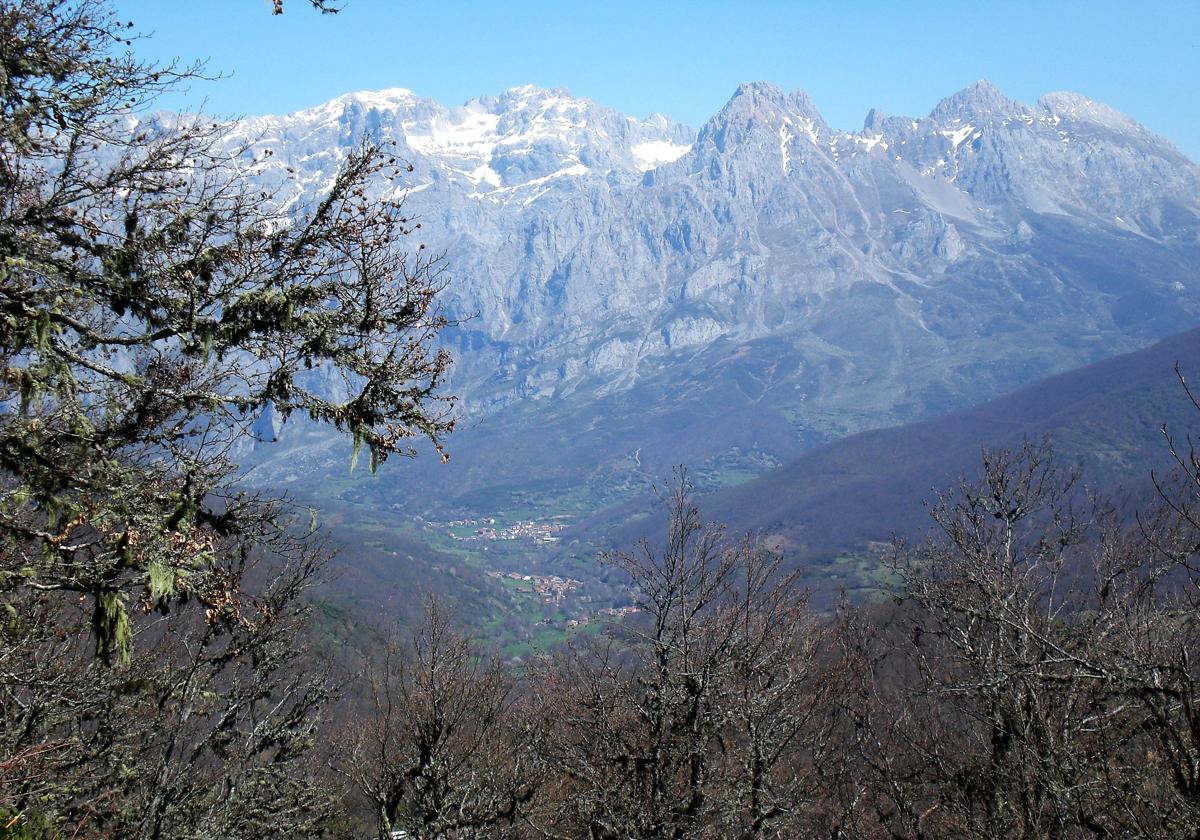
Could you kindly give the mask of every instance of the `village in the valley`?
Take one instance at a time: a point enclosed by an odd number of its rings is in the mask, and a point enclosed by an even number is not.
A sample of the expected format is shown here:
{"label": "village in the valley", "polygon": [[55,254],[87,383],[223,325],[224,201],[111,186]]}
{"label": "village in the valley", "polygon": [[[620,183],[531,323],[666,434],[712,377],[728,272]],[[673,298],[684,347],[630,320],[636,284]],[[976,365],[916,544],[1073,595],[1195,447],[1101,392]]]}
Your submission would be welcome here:
{"label": "village in the valley", "polygon": [[581,582],[573,579],[552,575],[523,574],[519,572],[512,572],[504,573],[493,571],[487,573],[489,577],[498,578],[505,578],[517,582],[515,591],[520,594],[535,594],[540,595],[545,603],[561,603],[565,598],[567,593],[579,588]]}
{"label": "village in the valley", "polygon": [[[537,597],[545,604],[561,605],[566,599],[568,593],[577,590],[582,585],[581,581],[556,575],[527,574],[514,571],[504,573],[496,571],[491,571],[486,574],[492,578],[510,581],[516,594]],[[536,623],[540,626],[559,626],[567,630],[574,630],[588,626],[593,618],[620,619],[638,612],[638,608],[631,606],[601,608],[592,615],[585,614],[562,621],[547,616]]]}
{"label": "village in the valley", "polygon": [[[452,520],[445,523],[428,523],[432,525],[443,525],[449,532],[451,538],[457,540],[481,539],[490,541],[527,539],[536,544],[548,544],[557,542],[559,538],[558,534],[566,527],[564,523],[554,522],[519,521],[510,525],[497,527],[497,519],[493,517],[483,517],[479,519],[466,519]],[[472,533],[460,533],[465,529],[475,528]]]}
{"label": "village in the valley", "polygon": [[[506,588],[516,596],[538,600],[543,604],[560,608],[557,617],[546,616],[535,622],[536,626],[553,627],[568,631],[581,630],[596,621],[619,620],[638,612],[638,608],[631,606],[609,607],[583,611],[571,618],[564,618],[562,612],[574,612],[571,605],[579,606],[578,601],[591,601],[590,597],[568,599],[569,594],[577,592],[583,585],[582,581],[553,574],[541,574],[516,571],[499,571],[494,569],[485,573],[488,577],[506,583]],[[462,518],[439,522],[425,521],[426,525],[442,531],[455,541],[466,542],[525,541],[529,544],[542,545],[557,543],[560,539],[560,534],[567,526],[563,521],[534,521],[520,520],[504,525],[494,515],[474,518]]]}

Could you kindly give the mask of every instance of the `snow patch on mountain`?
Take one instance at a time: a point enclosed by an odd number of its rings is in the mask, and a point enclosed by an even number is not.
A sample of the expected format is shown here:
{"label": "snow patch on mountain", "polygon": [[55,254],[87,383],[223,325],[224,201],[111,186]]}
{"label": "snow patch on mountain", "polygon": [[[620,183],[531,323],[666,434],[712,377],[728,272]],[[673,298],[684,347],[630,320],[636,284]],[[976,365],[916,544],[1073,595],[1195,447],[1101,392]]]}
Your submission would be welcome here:
{"label": "snow patch on mountain", "polygon": [[877,146],[881,147],[885,152],[888,148],[888,145],[881,133],[869,136],[857,135],[852,136],[855,142],[864,147],[863,150],[869,152]]}
{"label": "snow patch on mountain", "polygon": [[656,168],[662,164],[674,162],[691,150],[691,145],[676,143],[669,140],[654,140],[646,141],[633,145],[630,150],[632,154],[638,161],[638,168],[644,172]]}
{"label": "snow patch on mountain", "polygon": [[937,132],[942,136],[949,138],[954,149],[957,149],[972,133],[976,129],[970,124],[966,124],[958,128]]}
{"label": "snow patch on mountain", "polygon": [[497,127],[500,121],[500,115],[471,108],[465,108],[443,115],[436,116],[423,127],[429,133],[419,133],[414,121],[404,123],[406,141],[412,149],[424,155],[476,159],[489,158],[498,143]]}
{"label": "snow patch on mountain", "polygon": [[285,192],[279,202],[288,206],[328,188],[333,167],[358,137],[365,135],[381,142],[397,142],[399,155],[413,164],[417,180],[443,195],[448,190],[473,198],[487,197],[493,204],[514,201],[527,206],[532,192],[558,191],[555,186],[593,173],[632,183],[649,170],[677,160],[690,150],[695,132],[656,114],[645,120],[632,119],[585,99],[574,97],[564,90],[549,90],[527,84],[449,108],[402,88],[347,94],[313,108],[281,116],[249,118],[233,130],[236,138],[262,147],[288,149],[290,159],[276,158],[271,164]]}

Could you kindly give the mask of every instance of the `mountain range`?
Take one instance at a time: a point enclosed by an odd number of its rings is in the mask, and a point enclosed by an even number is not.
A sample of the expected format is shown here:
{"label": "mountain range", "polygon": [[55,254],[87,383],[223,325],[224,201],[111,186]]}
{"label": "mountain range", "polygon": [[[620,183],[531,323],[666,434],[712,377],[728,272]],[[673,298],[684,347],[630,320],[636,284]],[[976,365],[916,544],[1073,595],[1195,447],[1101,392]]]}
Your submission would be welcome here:
{"label": "mountain range", "polygon": [[[461,322],[442,336],[458,359],[450,390],[462,397],[463,428],[449,442],[451,464],[407,464],[344,491],[381,507],[420,511],[437,502],[484,509],[516,494],[577,501],[580,511],[627,499],[683,461],[713,485],[740,482],[831,439],[967,407],[1049,375],[1138,348],[1197,324],[1200,301],[1200,167],[1134,120],[1075,93],[1048,94],[1031,106],[1014,101],[984,81],[946,98],[924,118],[868,116],[860,132],[828,126],[806,95],[759,83],[740,86],[724,108],[696,132],[659,115],[636,120],[562,91],[525,87],[448,108],[402,89],[348,95],[295,115],[247,119],[235,134],[274,151],[263,177],[286,205],[315,201],[352,145],[364,136],[394,144],[413,165],[410,182],[378,189],[403,192],[429,246],[446,254],[451,280],[442,297],[449,315]],[[253,454],[256,480],[286,485],[346,471],[341,445],[266,415]]]}

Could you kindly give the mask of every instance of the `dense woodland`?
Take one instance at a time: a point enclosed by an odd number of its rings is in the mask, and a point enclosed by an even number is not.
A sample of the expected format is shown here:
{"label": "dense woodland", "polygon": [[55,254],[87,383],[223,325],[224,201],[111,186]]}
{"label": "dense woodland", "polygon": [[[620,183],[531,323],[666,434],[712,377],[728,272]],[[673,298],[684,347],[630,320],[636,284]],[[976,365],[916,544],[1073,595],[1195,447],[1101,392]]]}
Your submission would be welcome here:
{"label": "dense woodland", "polygon": [[[373,468],[424,438],[438,445],[453,428],[452,402],[441,389],[449,358],[437,348],[442,263],[413,240],[416,224],[372,186],[406,168],[383,148],[361,145],[323,202],[301,214],[277,215],[253,177],[256,153],[222,144],[227,129],[200,118],[131,122],[159,93],[202,69],[140,63],[126,25],[100,0],[0,0],[0,824],[0,838],[246,838],[346,837],[493,838],[1192,838],[1200,835],[1200,709],[1197,632],[1200,603],[1200,453],[1185,429],[1169,429],[1163,443],[1177,464],[1148,501],[1102,499],[1042,442],[985,454],[979,471],[929,501],[931,537],[894,545],[886,559],[899,581],[886,598],[816,610],[782,556],[703,521],[684,471],[662,501],[671,515],[665,534],[600,561],[623,575],[638,613],[515,668],[461,628],[453,602],[428,598],[418,627],[383,627],[351,649],[313,634],[313,607],[329,552],[303,510],[238,486],[236,450],[263,409],[300,414],[346,433]],[[348,398],[334,402],[313,386],[312,369],[349,384]]]}

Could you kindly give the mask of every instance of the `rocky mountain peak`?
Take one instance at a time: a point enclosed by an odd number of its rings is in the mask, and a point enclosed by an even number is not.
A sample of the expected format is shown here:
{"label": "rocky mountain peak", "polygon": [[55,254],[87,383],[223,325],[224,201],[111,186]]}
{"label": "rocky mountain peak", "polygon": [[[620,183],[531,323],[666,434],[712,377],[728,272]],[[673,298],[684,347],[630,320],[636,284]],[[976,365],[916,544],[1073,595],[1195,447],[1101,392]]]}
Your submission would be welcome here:
{"label": "rocky mountain peak", "polygon": [[421,99],[410,89],[399,87],[394,87],[375,91],[356,91],[337,98],[332,102],[350,103],[355,102],[368,107],[372,107],[392,109],[409,105]]}
{"label": "rocky mountain peak", "polygon": [[1146,134],[1145,129],[1131,117],[1103,103],[1097,102],[1077,93],[1064,91],[1045,94],[1039,99],[1037,105],[1051,115],[1069,121],[1090,123],[1117,131]]}
{"label": "rocky mountain peak", "polygon": [[863,133],[868,134],[878,134],[884,132],[885,124],[887,119],[885,114],[878,109],[872,107],[864,120],[863,129]]}
{"label": "rocky mountain peak", "polygon": [[[564,91],[525,86],[449,108],[401,89],[353,95],[301,113],[247,121],[241,137],[274,149],[264,170],[289,206],[310,206],[327,188],[347,150],[364,135],[397,140],[415,167],[404,192],[431,248],[450,254],[453,279],[443,297],[449,313],[465,320],[444,336],[458,357],[454,385],[472,421],[511,411],[522,418],[506,428],[543,428],[553,414],[564,452],[514,445],[513,470],[563,464],[618,465],[628,453],[672,452],[684,426],[646,418],[680,410],[700,424],[744,434],[743,445],[783,456],[796,443],[947,409],[1192,325],[1200,315],[1200,169],[1116,111],[1075,94],[1053,94],[1027,108],[983,81],[945,99],[927,119],[868,114],[862,134],[832,131],[806,95],[763,83],[743,84],[698,134],[661,116],[639,120]],[[264,449],[295,452],[269,416],[257,429]],[[600,440],[583,432],[598,426],[636,430]]]}
{"label": "rocky mountain peak", "polygon": [[751,82],[741,84],[734,92],[723,109],[714,119],[719,121],[723,116],[726,120],[741,115],[761,115],[773,113],[786,116],[806,118],[824,124],[823,118],[806,92],[800,88],[788,93],[770,82]]}
{"label": "rocky mountain peak", "polygon": [[702,128],[697,138],[697,147],[714,149],[719,153],[724,153],[756,141],[778,144],[784,138],[805,137],[815,144],[822,134],[828,133],[828,126],[805,92],[799,89],[789,94],[771,83],[753,82],[740,85],[722,110]]}
{"label": "rocky mountain peak", "polygon": [[943,122],[958,119],[965,121],[986,121],[990,119],[1009,117],[1028,112],[1027,107],[1007,97],[999,88],[989,81],[980,80],[942,100],[932,111],[931,118]]}

